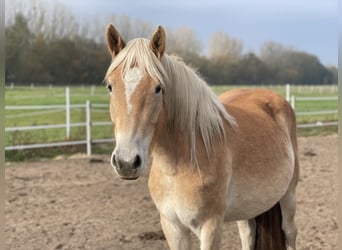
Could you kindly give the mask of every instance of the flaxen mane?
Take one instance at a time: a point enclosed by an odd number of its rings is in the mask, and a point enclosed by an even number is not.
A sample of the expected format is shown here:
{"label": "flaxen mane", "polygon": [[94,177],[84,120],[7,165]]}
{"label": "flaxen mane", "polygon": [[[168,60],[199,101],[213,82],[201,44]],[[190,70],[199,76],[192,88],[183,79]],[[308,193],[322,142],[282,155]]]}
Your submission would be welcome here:
{"label": "flaxen mane", "polygon": [[224,123],[223,119],[233,126],[237,126],[235,120],[226,110],[214,93],[207,85],[205,81],[199,77],[193,69],[186,65],[177,57],[164,54],[161,61],[155,56],[149,47],[149,40],[140,38],[130,41],[124,49],[115,57],[106,74],[105,80],[120,65],[122,65],[122,77],[132,66],[138,66],[144,73],[149,75],[161,84],[164,90],[165,108],[168,127],[175,132],[180,131],[188,135],[189,140],[191,147],[191,159],[196,162],[196,132],[200,132],[209,158],[211,149],[215,142],[225,139]]}

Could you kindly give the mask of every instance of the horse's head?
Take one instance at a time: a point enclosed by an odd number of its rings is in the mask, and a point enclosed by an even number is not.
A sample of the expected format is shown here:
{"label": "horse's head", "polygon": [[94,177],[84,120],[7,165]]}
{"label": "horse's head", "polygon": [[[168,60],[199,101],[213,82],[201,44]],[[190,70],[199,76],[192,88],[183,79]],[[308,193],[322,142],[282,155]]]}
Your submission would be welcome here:
{"label": "horse's head", "polygon": [[[113,26],[109,25],[107,28],[107,41],[109,51],[113,58],[112,63],[107,72],[106,81],[110,94],[110,111],[111,119],[114,125],[116,145],[111,157],[111,164],[119,176],[124,179],[137,179],[149,160],[149,152],[156,124],[163,106],[163,86],[162,75],[159,70],[154,70],[162,67],[160,61],[165,49],[165,33],[162,27],[159,26],[152,36],[151,40],[141,39],[137,39],[132,41],[126,45],[121,36]],[[148,63],[157,65],[148,67]]]}

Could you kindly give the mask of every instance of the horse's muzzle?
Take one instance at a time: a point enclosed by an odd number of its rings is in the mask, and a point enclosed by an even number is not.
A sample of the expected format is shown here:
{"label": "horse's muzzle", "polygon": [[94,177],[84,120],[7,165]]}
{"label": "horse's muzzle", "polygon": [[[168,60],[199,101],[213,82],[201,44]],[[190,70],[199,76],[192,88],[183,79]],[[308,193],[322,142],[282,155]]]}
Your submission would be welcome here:
{"label": "horse's muzzle", "polygon": [[139,176],[139,168],[141,168],[142,162],[141,157],[137,154],[133,159],[129,160],[126,160],[120,159],[117,155],[113,154],[112,157],[112,165],[115,169],[120,178],[127,180],[134,180],[138,178]]}

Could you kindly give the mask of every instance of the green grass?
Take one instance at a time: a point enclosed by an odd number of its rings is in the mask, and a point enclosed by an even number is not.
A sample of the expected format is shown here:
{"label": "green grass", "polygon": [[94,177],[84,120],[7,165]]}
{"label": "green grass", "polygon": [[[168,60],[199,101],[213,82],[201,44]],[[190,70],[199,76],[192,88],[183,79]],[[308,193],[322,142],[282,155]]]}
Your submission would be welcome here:
{"label": "green grass", "polygon": [[[6,106],[15,105],[65,105],[65,87],[37,87],[33,88],[27,87],[16,87],[12,88],[6,88],[5,95],[5,102]],[[65,110],[45,110],[5,110],[5,127],[28,126],[34,125],[57,124],[64,124],[66,119]],[[109,99],[107,89],[103,86],[97,86],[95,89],[89,86],[70,87],[71,104],[85,104],[88,99],[91,103],[104,104],[108,107],[102,108],[93,108],[91,113],[92,121],[110,121],[108,106]],[[67,140],[66,135],[66,131],[63,127],[58,129],[44,129],[28,131],[5,132],[5,145],[32,144]],[[50,157],[59,153],[71,153],[78,150],[86,151],[83,146],[73,147],[61,147],[58,149],[40,149],[34,150],[12,151],[6,152],[6,160],[11,160],[34,159],[37,157]],[[299,97],[320,96],[337,96],[337,88],[333,89],[331,86],[325,87],[297,87],[291,86],[291,94]],[[296,111],[335,110],[338,106],[337,101],[296,101]],[[298,136],[304,136],[323,134],[337,133],[337,127],[327,127],[323,128],[298,129]],[[320,121],[332,121],[337,120],[337,114],[330,115],[298,116],[297,119],[298,124]],[[92,127],[92,138],[110,138],[113,134],[112,125],[106,126]],[[86,118],[85,108],[71,109],[71,123],[84,122]],[[86,131],[84,127],[71,128],[71,138],[68,140],[80,140],[85,139]],[[217,94],[236,88],[240,88],[240,86],[214,86],[213,91]],[[104,152],[109,153],[112,149],[112,145],[96,145],[92,152]],[[270,88],[281,95],[285,95],[285,86],[274,86]],[[258,88],[258,86],[249,86],[246,88]]]}
{"label": "green grass", "polygon": [[[6,88],[5,99],[6,106],[17,105],[65,105],[65,87],[55,87],[51,89],[47,87],[40,87],[32,89],[28,87],[15,87],[14,89]],[[6,127],[35,125],[40,124],[50,124],[65,123],[65,110],[61,109],[57,109],[51,112],[53,110],[43,110],[6,110],[5,115],[6,119],[5,124]],[[70,87],[70,104],[85,104],[88,99],[92,103],[108,105],[108,93],[105,87],[97,87],[92,95],[91,87]],[[81,122],[85,121],[86,114],[85,113],[85,108],[71,109],[71,122]],[[93,109],[91,114],[93,120],[100,121],[109,121],[109,114],[108,109],[96,110]],[[19,118],[14,116],[19,115]],[[96,112],[98,110],[101,112]]]}

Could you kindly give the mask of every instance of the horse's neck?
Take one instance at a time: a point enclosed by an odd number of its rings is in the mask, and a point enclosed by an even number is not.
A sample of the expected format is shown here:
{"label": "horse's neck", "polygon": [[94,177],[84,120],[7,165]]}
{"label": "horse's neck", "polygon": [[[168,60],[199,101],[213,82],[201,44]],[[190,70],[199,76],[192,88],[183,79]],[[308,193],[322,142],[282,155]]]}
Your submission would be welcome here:
{"label": "horse's neck", "polygon": [[[159,183],[157,189],[159,189],[150,192],[160,192],[160,183],[171,181],[172,183],[168,188],[172,189],[175,186],[182,186],[187,183],[191,183],[191,190],[195,192],[202,191],[208,191],[214,186],[220,178],[227,179],[228,172],[225,169],[227,154],[222,154],[222,151],[226,151],[225,147],[218,146],[218,147],[210,160],[207,156],[202,140],[197,137],[196,149],[197,157],[195,163],[190,155],[191,150],[189,141],[186,135],[181,133],[167,131],[165,126],[164,129],[156,133],[153,140],[152,153],[152,158],[153,160],[149,180],[150,183]],[[177,195],[181,195],[179,192]]]}
{"label": "horse's neck", "polygon": [[187,136],[180,131],[175,131],[170,129],[169,130],[163,120],[162,124],[158,124],[155,133],[152,144],[153,145],[152,149],[154,154],[159,156],[157,157],[166,162],[174,163],[178,164],[182,161],[182,164],[191,164],[190,151],[190,144]]}
{"label": "horse's neck", "polygon": [[209,163],[203,142],[199,135],[196,139],[196,156],[191,155],[191,148],[192,146],[188,136],[185,132],[168,129],[164,119],[160,119],[156,127],[155,134],[153,139],[152,146],[153,164],[157,166],[162,168],[162,171],[172,174],[176,171],[185,171],[189,170],[192,171],[203,167],[208,167]]}

